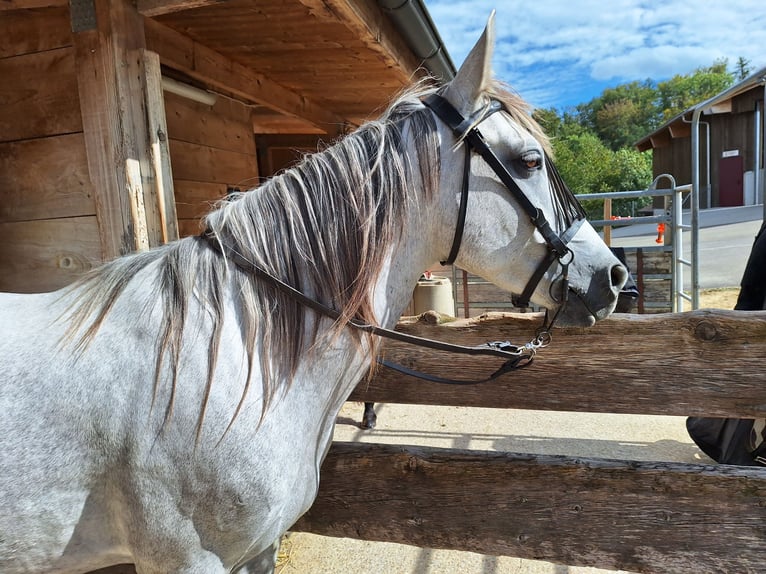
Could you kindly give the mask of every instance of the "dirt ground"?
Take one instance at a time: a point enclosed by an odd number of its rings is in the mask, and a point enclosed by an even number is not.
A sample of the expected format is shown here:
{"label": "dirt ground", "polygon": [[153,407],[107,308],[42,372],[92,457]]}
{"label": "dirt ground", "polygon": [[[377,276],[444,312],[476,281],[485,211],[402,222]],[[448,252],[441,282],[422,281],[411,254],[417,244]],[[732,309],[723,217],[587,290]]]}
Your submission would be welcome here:
{"label": "dirt ground", "polygon": [[736,302],[739,291],[739,287],[729,287],[725,288],[700,290],[700,307],[704,308],[729,309],[733,309]]}

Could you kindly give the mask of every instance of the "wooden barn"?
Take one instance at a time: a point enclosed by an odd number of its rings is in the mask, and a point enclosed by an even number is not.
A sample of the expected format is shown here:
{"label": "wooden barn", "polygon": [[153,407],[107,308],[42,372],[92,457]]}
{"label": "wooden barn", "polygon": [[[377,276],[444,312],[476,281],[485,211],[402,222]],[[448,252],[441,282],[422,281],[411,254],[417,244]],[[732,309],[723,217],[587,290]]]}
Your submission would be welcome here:
{"label": "wooden barn", "polygon": [[766,67],[721,93],[688,109],[639,141],[636,146],[639,151],[653,150],[653,174],[670,173],[679,184],[693,183],[693,192],[702,208],[750,205],[764,203],[764,133],[766,121],[764,110],[764,94],[766,90]]}
{"label": "wooden barn", "polygon": [[45,292],[66,285],[88,268],[119,255],[199,232],[199,218],[217,201],[233,190],[250,188],[294,159],[303,150],[314,150],[320,140],[329,141],[378,113],[392,96],[421,75],[450,78],[455,69],[422,2],[376,0],[137,0],[6,0],[0,4],[0,229],[5,242],[0,254],[0,291]]}

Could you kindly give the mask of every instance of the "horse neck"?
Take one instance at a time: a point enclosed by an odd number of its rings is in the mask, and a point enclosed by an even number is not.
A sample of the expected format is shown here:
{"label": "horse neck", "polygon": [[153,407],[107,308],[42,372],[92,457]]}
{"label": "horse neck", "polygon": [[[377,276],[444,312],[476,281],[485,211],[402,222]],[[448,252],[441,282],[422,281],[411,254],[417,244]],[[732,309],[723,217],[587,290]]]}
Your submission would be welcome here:
{"label": "horse neck", "polygon": [[389,328],[393,327],[411,300],[413,292],[419,278],[439,258],[434,247],[440,240],[440,229],[436,226],[424,225],[420,222],[411,221],[404,226],[400,243],[388,253],[375,286],[375,313],[380,325]]}

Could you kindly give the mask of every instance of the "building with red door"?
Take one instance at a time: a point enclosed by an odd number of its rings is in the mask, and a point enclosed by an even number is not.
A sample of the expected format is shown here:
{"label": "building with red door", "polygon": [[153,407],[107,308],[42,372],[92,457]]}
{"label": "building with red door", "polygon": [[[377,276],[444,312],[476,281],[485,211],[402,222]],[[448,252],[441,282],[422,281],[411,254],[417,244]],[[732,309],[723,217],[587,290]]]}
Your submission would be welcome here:
{"label": "building with red door", "polygon": [[724,91],[688,109],[636,143],[638,151],[653,150],[653,176],[665,173],[672,174],[678,184],[692,184],[700,208],[740,206],[764,203],[764,127],[766,119],[764,112],[764,94],[766,90],[766,67]]}

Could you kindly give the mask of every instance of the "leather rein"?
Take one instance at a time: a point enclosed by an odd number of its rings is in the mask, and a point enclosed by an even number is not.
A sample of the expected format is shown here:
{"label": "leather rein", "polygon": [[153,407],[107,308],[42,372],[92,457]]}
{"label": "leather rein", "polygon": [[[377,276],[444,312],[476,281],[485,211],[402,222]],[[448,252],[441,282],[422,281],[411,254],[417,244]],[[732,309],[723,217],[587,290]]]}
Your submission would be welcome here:
{"label": "leather rein", "polygon": [[567,271],[573,255],[567,244],[578,230],[583,219],[578,219],[560,236],[555,233],[540,209],[532,204],[513,179],[509,171],[496,156],[478,130],[477,125],[492,114],[502,109],[500,102],[492,101],[489,107],[466,119],[443,97],[435,94],[424,99],[423,103],[439,118],[449,126],[458,137],[464,140],[466,152],[458,222],[450,254],[445,264],[453,263],[459,251],[466,215],[471,152],[475,151],[481,155],[524,209],[547,243],[549,252],[530,279],[519,300],[514,302],[527,306],[530,297],[547,270],[557,259],[561,267],[562,292],[559,309],[549,322],[546,310],[545,322],[532,340],[523,345],[515,345],[507,341],[495,341],[476,346],[467,346],[443,342],[400,332],[345,317],[337,310],[315,300],[269,273],[246,257],[233,245],[226,243],[212,230],[208,229],[197,237],[214,250],[230,260],[244,272],[251,274],[318,314],[334,320],[341,320],[354,329],[370,334],[433,350],[477,356],[492,356],[506,360],[496,371],[483,379],[475,380],[452,379],[427,374],[378,358],[378,363],[401,373],[437,383],[467,385],[489,382],[508,372],[528,366],[533,360],[538,349],[551,343],[551,329],[558,315],[566,304],[568,291]]}

